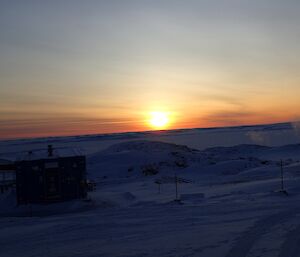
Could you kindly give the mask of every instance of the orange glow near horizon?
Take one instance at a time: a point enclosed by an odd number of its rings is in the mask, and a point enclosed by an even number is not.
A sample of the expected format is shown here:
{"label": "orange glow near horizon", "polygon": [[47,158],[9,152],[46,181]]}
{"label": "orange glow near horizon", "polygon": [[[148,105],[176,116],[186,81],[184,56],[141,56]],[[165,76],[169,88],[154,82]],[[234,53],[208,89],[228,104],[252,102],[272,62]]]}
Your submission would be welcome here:
{"label": "orange glow near horizon", "polygon": [[18,122],[13,125],[2,126],[2,129],[0,135],[0,139],[7,139],[30,138],[45,137],[70,136],[96,134],[101,134],[120,133],[146,131],[150,129],[154,130],[190,129],[195,128],[221,127],[247,125],[267,124],[293,121],[292,116],[284,120],[284,117],[264,120],[264,116],[260,118],[259,117],[247,118],[238,120],[238,119],[228,122],[220,120],[221,121],[216,121],[208,120],[207,117],[181,118],[175,118],[171,115],[167,113],[167,119],[166,121],[163,115],[154,116],[152,121],[150,113],[148,113],[148,119],[137,119],[136,121],[104,122],[99,119],[92,120],[66,121],[64,122],[60,120],[30,121],[25,121],[20,124]]}
{"label": "orange glow near horizon", "polygon": [[21,116],[13,116],[5,118],[2,122],[0,132],[0,139],[32,138],[54,136],[65,136],[95,134],[103,134],[144,131],[151,130],[166,130],[196,128],[219,127],[276,123],[299,120],[299,116],[286,109],[260,110],[259,109],[254,112],[240,111],[234,109],[230,110],[225,110],[226,106],[216,108],[217,103],[199,107],[192,108],[188,106],[184,107],[173,105],[168,102],[161,101],[160,103],[140,104],[140,108],[130,109],[131,110],[122,109],[105,113],[96,109],[90,109],[85,112],[72,117],[69,113],[57,113],[56,117],[46,113],[42,116],[37,114],[34,119],[25,113]]}

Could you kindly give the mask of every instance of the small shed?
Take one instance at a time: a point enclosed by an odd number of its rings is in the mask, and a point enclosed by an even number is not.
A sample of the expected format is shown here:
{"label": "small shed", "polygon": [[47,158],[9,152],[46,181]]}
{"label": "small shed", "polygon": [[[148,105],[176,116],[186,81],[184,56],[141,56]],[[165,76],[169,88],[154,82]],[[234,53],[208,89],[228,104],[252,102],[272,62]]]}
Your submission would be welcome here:
{"label": "small shed", "polygon": [[15,162],[16,174],[16,184],[17,202],[18,204],[41,203],[47,203],[65,201],[75,199],[84,198],[87,196],[86,175],[86,160],[84,155],[59,155],[57,149],[54,150],[50,144],[46,153],[46,154],[41,151],[36,152],[32,151],[28,152],[22,159]]}

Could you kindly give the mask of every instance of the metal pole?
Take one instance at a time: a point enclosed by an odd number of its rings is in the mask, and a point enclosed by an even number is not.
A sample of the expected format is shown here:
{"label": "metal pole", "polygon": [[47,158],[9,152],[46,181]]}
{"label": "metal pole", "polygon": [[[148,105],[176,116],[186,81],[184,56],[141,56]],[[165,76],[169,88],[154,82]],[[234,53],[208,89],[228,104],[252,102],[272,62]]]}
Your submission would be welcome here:
{"label": "metal pole", "polygon": [[281,170],[281,190],[284,191],[283,175],[283,162],[282,159],[280,164]]}
{"label": "metal pole", "polygon": [[175,181],[176,195],[176,200],[178,200],[178,184],[177,175],[175,175]]}

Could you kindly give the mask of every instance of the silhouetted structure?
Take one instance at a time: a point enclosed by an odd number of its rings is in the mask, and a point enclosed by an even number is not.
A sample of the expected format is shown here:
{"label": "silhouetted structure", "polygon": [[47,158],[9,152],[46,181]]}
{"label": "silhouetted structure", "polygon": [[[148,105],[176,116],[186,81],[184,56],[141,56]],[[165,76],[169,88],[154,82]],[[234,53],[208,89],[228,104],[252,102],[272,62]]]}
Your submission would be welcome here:
{"label": "silhouetted structure", "polygon": [[87,196],[86,175],[86,163],[85,156],[80,155],[76,156],[72,156],[62,157],[54,154],[54,150],[50,144],[46,155],[35,154],[31,151],[21,160],[20,160],[15,163],[16,171],[16,184],[17,200],[18,204],[39,203],[47,203],[70,200],[80,198],[84,198]]}
{"label": "silhouetted structure", "polygon": [[13,162],[7,160],[1,159],[0,160],[0,194],[3,193],[11,188],[15,185],[15,166]]}

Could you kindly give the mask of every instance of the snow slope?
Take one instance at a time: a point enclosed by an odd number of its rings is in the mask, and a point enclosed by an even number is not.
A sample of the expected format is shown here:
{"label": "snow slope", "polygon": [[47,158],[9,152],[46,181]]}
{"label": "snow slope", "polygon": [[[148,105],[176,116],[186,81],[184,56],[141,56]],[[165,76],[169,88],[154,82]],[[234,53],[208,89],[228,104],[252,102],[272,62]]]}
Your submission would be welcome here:
{"label": "snow slope", "polygon": [[159,141],[178,144],[201,150],[211,147],[228,146],[232,146],[242,144],[254,144],[270,146],[277,146],[300,143],[300,131],[298,123],[283,123],[279,124],[219,128],[197,129],[188,129],[165,131],[135,132],[114,134],[77,136],[67,137],[58,137],[31,139],[0,141],[0,157],[13,158],[18,153],[35,149],[44,149],[45,145],[52,144],[57,148],[76,148],[87,154],[89,154],[103,150],[112,145],[118,143],[138,140]]}
{"label": "snow slope", "polygon": [[[295,133],[294,138],[288,137],[282,145],[283,138],[278,139],[280,133],[292,135],[292,127],[283,124],[271,126],[228,128],[204,131],[198,130],[190,130],[167,132],[158,135],[130,134],[130,140],[126,135],[79,137],[1,142],[1,159],[14,159],[18,153],[33,147],[42,148],[49,143],[62,147],[79,146],[87,153],[88,176],[97,182],[97,190],[89,194],[92,200],[88,202],[76,201],[45,206],[15,206],[13,191],[0,195],[0,256],[49,256],[106,257],[185,256],[247,257],[266,256],[294,257],[300,254],[300,225],[300,144]],[[275,139],[267,143],[242,140],[237,140],[241,135],[253,131],[263,133],[268,140]],[[289,196],[280,192],[280,159],[284,162],[284,184]],[[205,146],[212,136],[217,140],[208,144],[209,148],[199,147],[202,132],[207,136]],[[175,177],[178,181],[178,196],[182,201],[175,201]],[[216,139],[224,137],[230,142],[227,146]],[[182,141],[188,142],[181,146]]]}

